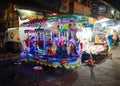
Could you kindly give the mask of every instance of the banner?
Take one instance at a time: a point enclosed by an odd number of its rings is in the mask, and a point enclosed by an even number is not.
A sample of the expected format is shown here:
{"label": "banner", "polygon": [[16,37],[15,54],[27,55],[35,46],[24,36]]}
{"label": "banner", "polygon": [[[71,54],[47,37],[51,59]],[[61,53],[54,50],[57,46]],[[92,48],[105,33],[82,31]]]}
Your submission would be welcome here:
{"label": "banner", "polygon": [[79,3],[78,2],[74,2],[74,13],[78,14],[91,15],[91,8],[90,8]]}
{"label": "banner", "polygon": [[19,36],[19,32],[18,28],[9,28],[8,31],[8,41],[12,41],[19,42],[20,40]]}
{"label": "banner", "polygon": [[93,12],[106,13],[107,13],[109,9],[108,10],[108,6],[104,5],[99,5],[101,6],[93,6],[92,9]]}

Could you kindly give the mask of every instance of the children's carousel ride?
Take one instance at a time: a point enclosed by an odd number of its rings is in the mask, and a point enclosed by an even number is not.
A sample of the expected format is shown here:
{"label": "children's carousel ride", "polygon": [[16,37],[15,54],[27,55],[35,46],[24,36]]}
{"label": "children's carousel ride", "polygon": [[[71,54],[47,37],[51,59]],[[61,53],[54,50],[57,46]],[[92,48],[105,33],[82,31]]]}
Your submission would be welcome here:
{"label": "children's carousel ride", "polygon": [[[35,60],[37,59],[37,62],[40,64],[53,67],[56,68],[58,67],[63,68],[63,67],[67,69],[73,69],[80,66],[81,64],[81,56],[82,56],[79,40],[74,36],[76,36],[75,34],[77,30],[70,26],[75,25],[70,23],[64,24],[63,25],[65,30],[62,29],[63,27],[60,27],[60,22],[58,25],[58,21],[54,21],[53,24],[53,26],[54,28],[56,24],[58,28],[59,29],[54,29],[54,30],[50,27],[39,28],[34,30],[28,30],[24,32],[27,33],[28,37],[29,38],[25,40],[26,42],[27,48],[29,48],[27,53],[27,57],[30,59]],[[30,35],[31,33],[35,35]],[[52,22],[50,21],[45,21],[48,22]]]}
{"label": "children's carousel ride", "polygon": [[53,38],[53,41],[51,38],[47,37],[45,38],[47,39],[43,39],[41,40],[34,37],[31,37],[29,45],[29,53],[27,55],[29,58],[34,59],[38,59],[40,64],[51,66],[56,68],[57,67],[64,67],[68,69],[69,68],[74,68],[80,66],[81,62],[81,56],[82,55],[78,54],[77,48],[76,50],[77,45],[75,44],[75,40],[72,39],[72,38],[68,40],[62,37],[60,38]]}

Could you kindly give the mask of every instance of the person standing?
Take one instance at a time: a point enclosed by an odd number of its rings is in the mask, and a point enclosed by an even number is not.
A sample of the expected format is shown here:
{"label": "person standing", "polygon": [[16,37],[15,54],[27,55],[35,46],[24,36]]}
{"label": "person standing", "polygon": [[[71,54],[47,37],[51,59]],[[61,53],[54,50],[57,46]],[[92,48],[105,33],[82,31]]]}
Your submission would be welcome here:
{"label": "person standing", "polygon": [[119,36],[117,34],[117,43],[116,43],[118,47],[119,43]]}
{"label": "person standing", "polygon": [[116,48],[117,44],[118,35],[116,31],[113,32],[113,38],[112,36],[113,42],[113,44]]}
{"label": "person standing", "polygon": [[112,48],[113,42],[112,35],[109,35],[107,39],[108,47],[108,56],[111,60],[112,58]]}

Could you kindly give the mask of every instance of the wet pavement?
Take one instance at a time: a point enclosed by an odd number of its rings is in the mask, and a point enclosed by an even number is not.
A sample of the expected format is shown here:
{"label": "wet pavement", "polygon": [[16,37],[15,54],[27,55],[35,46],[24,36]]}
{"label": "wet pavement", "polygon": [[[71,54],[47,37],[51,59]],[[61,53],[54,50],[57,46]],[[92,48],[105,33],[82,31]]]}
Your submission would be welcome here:
{"label": "wet pavement", "polygon": [[[113,50],[113,54],[112,59],[107,58],[107,57],[103,59],[98,63],[95,66],[95,67],[86,66],[86,64],[83,64],[78,68],[74,70],[75,71],[71,70],[57,69],[46,67],[44,67],[45,77],[44,79],[41,73],[40,74],[40,86],[120,86],[120,46]],[[10,62],[2,61],[0,65],[0,86],[37,86],[36,79],[36,74],[32,72],[32,67],[36,65],[36,64],[27,63],[23,63],[22,67],[22,71],[19,71],[20,67],[17,67],[17,72],[18,74],[15,78],[15,69],[14,71],[15,65],[12,63],[15,61]]]}

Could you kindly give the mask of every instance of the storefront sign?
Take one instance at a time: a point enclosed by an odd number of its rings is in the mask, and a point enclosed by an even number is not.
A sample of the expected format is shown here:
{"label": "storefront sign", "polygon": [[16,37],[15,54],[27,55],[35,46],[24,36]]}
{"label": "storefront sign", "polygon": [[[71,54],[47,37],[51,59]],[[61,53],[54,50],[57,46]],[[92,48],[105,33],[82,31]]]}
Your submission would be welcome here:
{"label": "storefront sign", "polygon": [[8,41],[20,42],[18,41],[20,41],[18,28],[8,28]]}
{"label": "storefront sign", "polygon": [[92,8],[93,13],[94,12],[107,13],[108,11],[108,6],[103,5],[101,6],[93,6]]}
{"label": "storefront sign", "polygon": [[91,8],[88,7],[76,2],[74,2],[74,13],[79,14],[91,15]]}

